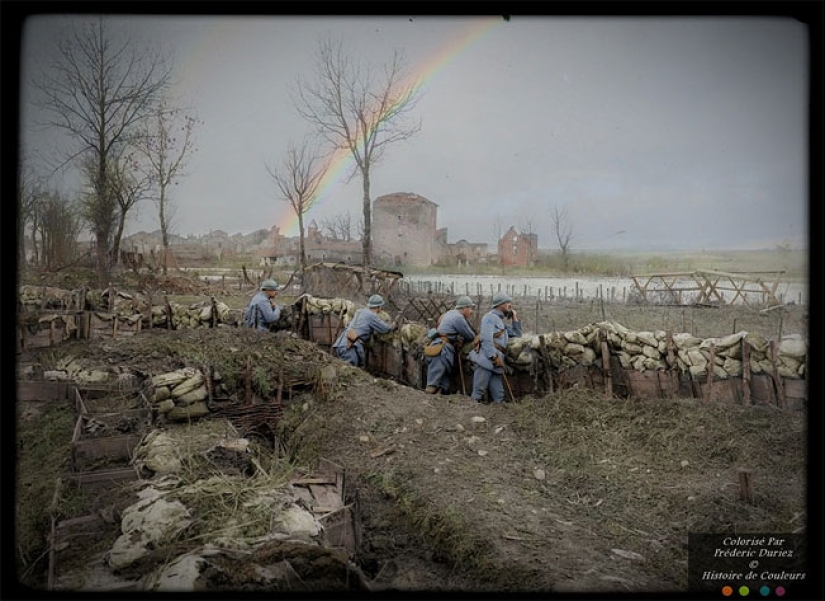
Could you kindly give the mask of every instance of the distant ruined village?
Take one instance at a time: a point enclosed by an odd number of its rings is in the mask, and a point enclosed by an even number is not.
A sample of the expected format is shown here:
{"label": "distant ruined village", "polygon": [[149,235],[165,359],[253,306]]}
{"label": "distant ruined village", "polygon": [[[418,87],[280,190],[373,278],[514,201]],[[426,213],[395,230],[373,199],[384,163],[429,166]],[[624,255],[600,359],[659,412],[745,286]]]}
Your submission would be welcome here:
{"label": "distant ruined village", "polygon": [[[519,232],[512,226],[502,233],[496,249],[489,249],[489,244],[463,240],[449,243],[447,228],[437,228],[437,204],[415,193],[391,193],[373,200],[372,227],[374,262],[389,268],[426,267],[433,265],[454,265],[458,266],[491,263],[517,267],[533,267],[538,253],[538,238],[536,234]],[[246,235],[238,233],[230,236],[226,231],[214,230],[203,236],[171,236],[168,264],[192,264],[247,256],[261,266],[293,267],[298,264],[299,236],[285,237],[274,224],[270,229],[261,229]],[[305,233],[305,248],[308,262],[337,262],[356,265],[362,263],[362,242],[354,236],[348,240],[320,228],[314,219],[309,221]],[[123,252],[158,256],[162,251],[160,231],[140,232],[124,238],[121,248]]]}

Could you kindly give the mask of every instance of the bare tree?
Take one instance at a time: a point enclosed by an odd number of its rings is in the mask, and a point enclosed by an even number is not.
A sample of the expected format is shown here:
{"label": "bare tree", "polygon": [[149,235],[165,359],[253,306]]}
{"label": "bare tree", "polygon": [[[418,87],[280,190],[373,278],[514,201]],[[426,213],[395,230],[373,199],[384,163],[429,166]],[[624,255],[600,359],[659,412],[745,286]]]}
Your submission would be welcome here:
{"label": "bare tree", "polygon": [[329,163],[324,163],[317,147],[311,145],[309,141],[305,138],[301,145],[297,146],[290,141],[283,162],[282,169],[268,166],[266,168],[271,178],[276,184],[283,198],[289,202],[298,219],[299,239],[299,260],[302,278],[305,272],[307,264],[305,246],[304,216],[316,201],[320,184],[329,167]]}
{"label": "bare tree", "polygon": [[525,215],[519,218],[518,223],[519,232],[522,237],[526,237],[529,241],[528,265],[531,267],[534,266],[538,255],[538,247],[537,236],[535,233],[533,217],[529,215]]}
{"label": "bare tree", "polygon": [[568,215],[566,208],[560,208],[557,206],[552,206],[550,215],[553,231],[558,242],[562,258],[563,268],[566,272],[569,268],[570,252],[570,244],[573,238],[573,228]]}
{"label": "bare tree", "polygon": [[518,222],[518,226],[520,234],[530,235],[535,232],[533,218],[528,215],[519,217]]}
{"label": "bare tree", "polygon": [[322,219],[322,231],[327,233],[328,236],[335,240],[352,241],[353,237],[353,226],[352,217],[349,211],[344,214],[338,214],[331,217]]}
{"label": "bare tree", "polygon": [[344,51],[342,44],[327,37],[321,41],[318,51],[315,78],[313,82],[299,80],[293,102],[301,116],[317,130],[332,146],[333,150],[345,150],[353,156],[355,164],[350,179],[359,171],[362,179],[363,195],[363,266],[368,270],[371,262],[371,219],[370,176],[372,166],[380,161],[384,151],[389,144],[408,139],[420,130],[420,122],[416,125],[405,125],[405,118],[417,102],[418,82],[404,82],[406,69],[404,55],[396,49],[380,75],[368,63],[354,63],[350,55]]}
{"label": "bare tree", "polygon": [[77,256],[77,240],[80,229],[80,220],[74,204],[69,201],[56,191],[41,189],[33,197],[31,216],[33,246],[40,251],[35,251],[34,260],[43,270],[56,271],[72,263]]}
{"label": "bare tree", "polygon": [[138,50],[128,37],[116,40],[107,29],[103,16],[76,29],[56,42],[57,54],[48,71],[44,71],[34,84],[42,95],[39,103],[51,115],[42,125],[64,131],[69,137],[70,148],[62,158],[62,166],[78,161],[93,161],[94,169],[85,171],[91,193],[84,195],[85,214],[90,220],[96,244],[98,274],[107,277],[111,267],[111,248],[117,215],[117,201],[111,189],[109,162],[128,142],[136,127],[150,112],[169,81],[170,70],[162,58],[148,50]]}
{"label": "bare tree", "polygon": [[119,208],[117,225],[113,243],[113,252],[115,264],[119,263],[121,242],[127,217],[132,208],[141,200],[145,198],[150,184],[150,178],[140,171],[134,159],[130,155],[119,157],[110,162],[110,177],[113,192]]}
{"label": "bare tree", "polygon": [[183,176],[187,161],[195,150],[193,133],[197,120],[184,109],[175,107],[170,108],[164,100],[155,106],[149,118],[145,120],[141,134],[137,141],[137,147],[144,160],[142,168],[154,192],[152,196],[157,207],[163,250],[162,268],[164,276],[167,272],[167,261],[170,237],[172,230],[171,220],[173,213],[170,189],[177,179]]}
{"label": "bare tree", "polygon": [[[42,185],[37,179],[32,171],[26,166],[25,161],[21,160],[18,164],[18,186],[17,191],[18,211],[17,230],[18,254],[21,267],[27,264],[26,253],[26,231],[29,226],[33,229],[37,228],[36,220],[38,216],[36,204],[38,199],[42,193],[41,189]],[[35,263],[37,259],[37,250],[36,245],[32,250]]]}
{"label": "bare tree", "polygon": [[495,240],[495,248],[497,249],[498,261],[502,269],[502,275],[504,272],[503,257],[501,247],[501,239],[504,233],[504,224],[503,219],[500,214],[497,213],[492,223],[492,229]]}

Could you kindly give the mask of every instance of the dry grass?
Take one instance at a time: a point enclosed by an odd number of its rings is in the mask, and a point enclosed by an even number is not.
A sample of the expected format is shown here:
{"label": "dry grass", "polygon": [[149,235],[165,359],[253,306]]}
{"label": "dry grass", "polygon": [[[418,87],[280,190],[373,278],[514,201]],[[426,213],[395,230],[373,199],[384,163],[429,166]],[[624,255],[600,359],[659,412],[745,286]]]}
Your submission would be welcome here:
{"label": "dry grass", "polygon": [[[658,572],[685,585],[686,538],[687,532],[789,532],[805,528],[804,458],[806,453],[804,416],[767,406],[749,407],[701,403],[691,400],[671,402],[607,400],[590,390],[571,389],[554,395],[524,400],[514,405],[520,435],[532,441],[532,454],[557,471],[557,486],[569,491],[568,506],[581,520],[592,520],[595,510],[615,542],[624,548],[640,550],[652,560]],[[737,479],[737,468],[752,469],[754,476],[755,497],[753,505],[739,501]]]}

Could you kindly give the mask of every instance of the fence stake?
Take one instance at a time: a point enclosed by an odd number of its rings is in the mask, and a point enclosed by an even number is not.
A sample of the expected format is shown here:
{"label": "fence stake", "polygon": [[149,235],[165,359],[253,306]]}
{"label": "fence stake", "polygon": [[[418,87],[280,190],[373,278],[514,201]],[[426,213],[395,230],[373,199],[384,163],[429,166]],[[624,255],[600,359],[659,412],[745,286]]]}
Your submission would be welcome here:
{"label": "fence stake", "polygon": [[752,474],[751,470],[743,468],[737,469],[739,488],[739,496],[740,500],[749,503],[753,503],[752,478]]}
{"label": "fence stake", "polygon": [[745,337],[741,338],[742,374],[743,398],[743,405],[747,406],[751,406],[751,376],[749,354],[749,350],[750,346]]}

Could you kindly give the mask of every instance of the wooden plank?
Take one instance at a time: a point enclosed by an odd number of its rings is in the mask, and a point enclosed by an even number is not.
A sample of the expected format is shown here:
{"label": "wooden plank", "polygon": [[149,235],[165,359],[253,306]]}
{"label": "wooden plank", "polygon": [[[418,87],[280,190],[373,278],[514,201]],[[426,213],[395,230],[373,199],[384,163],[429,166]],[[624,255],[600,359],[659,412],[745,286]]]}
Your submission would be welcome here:
{"label": "wooden plank", "polygon": [[299,500],[303,502],[303,503],[307,508],[311,508],[314,504],[314,500],[312,494],[308,488],[302,487],[298,487],[294,488],[294,491]]}
{"label": "wooden plank", "polygon": [[313,506],[313,511],[318,511],[317,507],[331,508],[330,510],[340,509],[344,505],[340,494],[334,485],[310,484],[309,488],[314,498],[315,502]]}
{"label": "wooden plank", "polygon": [[356,541],[355,522],[353,513],[349,506],[346,506],[324,516],[319,519],[324,528],[324,536],[327,543],[334,548],[340,549],[346,551],[349,555],[354,555],[357,549]]}
{"label": "wooden plank", "polygon": [[332,480],[328,477],[312,478],[303,478],[290,482],[294,486],[307,486],[313,484],[330,484],[335,485],[337,482],[333,475]]}
{"label": "wooden plank", "polygon": [[73,481],[82,489],[95,489],[119,483],[137,480],[139,476],[136,470],[132,467],[127,467],[123,468],[118,468],[79,473],[72,476]]}
{"label": "wooden plank", "polygon": [[635,399],[656,399],[661,398],[661,390],[658,373],[656,371],[648,370],[642,372],[629,368],[626,372],[630,387],[631,397]]}
{"label": "wooden plank", "polygon": [[59,401],[69,398],[69,383],[64,381],[49,381],[17,380],[17,399],[21,401],[35,400],[50,401]]}
{"label": "wooden plank", "polygon": [[776,400],[775,389],[771,375],[763,373],[756,374],[751,373],[751,386],[752,402],[755,404],[775,404]]}
{"label": "wooden plank", "polygon": [[95,459],[103,457],[118,458],[129,458],[132,451],[142,438],[141,436],[126,434],[128,435],[108,436],[97,438],[81,439],[74,442],[73,445],[75,457],[81,457],[87,459]]}

